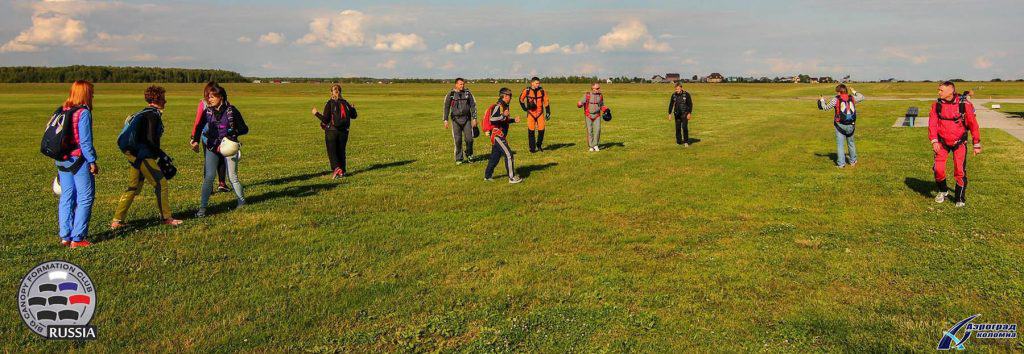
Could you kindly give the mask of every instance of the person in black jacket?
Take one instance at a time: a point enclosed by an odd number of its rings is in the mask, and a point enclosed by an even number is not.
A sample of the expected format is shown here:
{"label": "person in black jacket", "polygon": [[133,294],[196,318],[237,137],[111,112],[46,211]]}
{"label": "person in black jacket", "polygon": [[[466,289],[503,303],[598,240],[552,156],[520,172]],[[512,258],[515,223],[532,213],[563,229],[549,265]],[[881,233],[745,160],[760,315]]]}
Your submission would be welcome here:
{"label": "person in black jacket", "polygon": [[161,171],[158,160],[167,158],[166,154],[161,148],[160,140],[164,132],[164,126],[162,122],[162,112],[166,104],[165,89],[158,86],[151,86],[145,90],[144,96],[148,106],[128,119],[143,119],[136,124],[136,146],[132,152],[125,152],[130,167],[128,188],[121,194],[110,229],[117,229],[123,227],[126,215],[134,199],[139,193],[144,182],[148,182],[153,185],[157,203],[163,225],[179,226],[183,221],[172,218],[168,197],[168,180]]}
{"label": "person in black jacket", "polygon": [[[241,208],[245,203],[243,189],[238,176],[238,166],[241,156],[239,137],[248,133],[249,129],[237,108],[228,102],[227,91],[222,87],[218,85],[211,89],[210,94],[207,98],[207,106],[199,124],[205,125],[205,129],[195,132],[192,139],[193,150],[198,152],[200,148],[198,141],[202,141],[202,147],[204,151],[204,181],[202,186],[201,205],[195,216],[200,218],[205,217],[209,198],[213,190],[213,184],[217,174],[218,156],[225,156],[227,177],[237,198],[237,208]],[[224,148],[233,148],[234,151],[225,151]],[[200,140],[200,133],[205,138]]]}
{"label": "person in black jacket", "polygon": [[336,84],[331,87],[331,98],[326,102],[323,114],[314,107],[311,113],[318,118],[325,133],[326,146],[331,168],[333,172],[332,178],[337,179],[345,176],[347,167],[346,160],[346,148],[351,120],[357,118],[357,113],[355,107],[341,97],[341,86]]}
{"label": "person in black jacket", "polygon": [[688,123],[691,118],[693,104],[691,95],[686,91],[684,91],[681,83],[677,83],[675,87],[675,91],[672,95],[669,103],[668,112],[668,119],[675,119],[675,132],[677,144],[683,145],[685,147],[689,147],[689,134]]}
{"label": "person in black jacket", "polygon": [[[456,164],[460,164],[473,161],[473,141],[474,137],[473,128],[477,128],[477,115],[475,99],[473,95],[469,90],[465,88],[465,81],[462,77],[455,80],[455,87],[447,95],[444,101],[443,119],[445,128],[451,127],[455,148],[455,156]],[[465,151],[463,151],[463,140],[465,143]],[[449,117],[451,120],[451,125],[449,122]]]}

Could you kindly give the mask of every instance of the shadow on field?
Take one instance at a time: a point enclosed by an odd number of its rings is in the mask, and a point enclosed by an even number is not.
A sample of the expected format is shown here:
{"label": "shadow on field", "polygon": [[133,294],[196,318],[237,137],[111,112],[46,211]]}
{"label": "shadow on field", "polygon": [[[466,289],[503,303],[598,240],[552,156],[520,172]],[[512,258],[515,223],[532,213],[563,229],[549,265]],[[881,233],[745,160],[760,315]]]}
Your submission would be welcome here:
{"label": "shadow on field", "polygon": [[528,178],[533,172],[538,171],[544,170],[554,166],[558,165],[558,163],[551,162],[543,164],[525,165],[517,169],[518,175],[523,178]]}
{"label": "shadow on field", "polygon": [[[286,187],[282,189],[246,197],[246,203],[247,207],[251,205],[277,199],[286,198],[292,199],[301,198],[317,195],[325,191],[338,187],[340,184],[336,182]],[[93,242],[99,242],[128,236],[131,232],[144,230],[156,226],[161,226],[161,220],[155,216],[141,220],[135,221],[129,220],[128,225],[122,229],[115,231],[108,230],[92,237]],[[236,204],[236,200],[231,193],[230,198],[207,207],[206,219],[215,215],[233,210]],[[188,226],[188,223],[196,221],[195,215],[197,208],[174,212],[175,216],[185,220],[184,226]]]}
{"label": "shadow on field", "polygon": [[906,177],[904,182],[907,187],[921,195],[931,199],[933,190],[936,188],[936,183],[933,181],[928,181],[910,177]]}
{"label": "shadow on field", "polygon": [[606,143],[603,143],[599,144],[599,149],[604,150],[609,149],[613,147],[623,147],[625,146],[623,142],[610,142]]}
{"label": "shadow on field", "polygon": [[1024,112],[1007,112],[1010,118],[1024,118]]}
{"label": "shadow on field", "polygon": [[302,181],[318,177],[331,175],[331,171],[323,171],[317,172],[290,176],[267,180],[262,181],[254,184],[251,186],[266,185],[277,185],[288,184],[294,182]]}
{"label": "shadow on field", "polygon": [[546,151],[551,151],[558,150],[564,148],[572,147],[576,145],[575,143],[559,143],[557,144],[552,144],[544,147],[545,152]]}
{"label": "shadow on field", "polygon": [[353,171],[350,173],[346,173],[346,175],[354,175],[374,171],[374,170],[390,168],[395,167],[407,165],[415,162],[418,160],[404,160],[400,161],[396,161],[387,163],[379,163],[371,165],[363,169]]}
{"label": "shadow on field", "polygon": [[835,164],[839,163],[838,162],[838,154],[834,152],[829,153],[825,154],[819,153],[815,153],[815,156],[820,157],[827,157]]}
{"label": "shadow on field", "polygon": [[693,145],[698,143],[702,141],[701,139],[695,138],[690,138],[689,141],[687,141],[688,144]]}

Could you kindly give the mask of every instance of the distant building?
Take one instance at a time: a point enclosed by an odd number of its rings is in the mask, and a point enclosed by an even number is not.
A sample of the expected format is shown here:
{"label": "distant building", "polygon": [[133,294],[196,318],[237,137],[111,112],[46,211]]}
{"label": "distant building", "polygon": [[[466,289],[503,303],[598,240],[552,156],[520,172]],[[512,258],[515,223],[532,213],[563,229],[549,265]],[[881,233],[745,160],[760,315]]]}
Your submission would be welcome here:
{"label": "distant building", "polygon": [[262,82],[262,80],[253,80],[252,83],[257,84],[263,83]]}
{"label": "distant building", "polygon": [[664,80],[668,82],[674,83],[678,83],[679,82],[681,78],[680,74],[676,73],[667,73],[665,76]]}
{"label": "distant building", "polygon": [[659,75],[654,75],[650,80],[651,82],[656,83],[663,83],[665,82],[665,78],[663,76]]}
{"label": "distant building", "polygon": [[724,81],[724,78],[722,74],[718,73],[711,73],[705,80],[706,82],[711,83],[720,83]]}
{"label": "distant building", "polygon": [[831,77],[827,76],[823,76],[823,77],[818,78],[818,82],[821,83],[833,83],[836,81]]}

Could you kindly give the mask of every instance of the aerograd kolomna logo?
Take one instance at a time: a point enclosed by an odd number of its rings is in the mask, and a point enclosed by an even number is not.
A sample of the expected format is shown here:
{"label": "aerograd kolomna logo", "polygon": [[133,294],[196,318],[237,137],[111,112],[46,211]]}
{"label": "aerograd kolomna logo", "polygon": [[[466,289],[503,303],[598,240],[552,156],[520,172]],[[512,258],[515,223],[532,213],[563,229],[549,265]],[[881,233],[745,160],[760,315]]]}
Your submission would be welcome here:
{"label": "aerograd kolomna logo", "polygon": [[94,284],[82,268],[71,263],[57,260],[42,263],[33,268],[23,278],[17,296],[20,317],[32,331],[47,339],[80,340],[96,340],[97,332],[95,327],[89,325],[97,305],[96,290]]}
{"label": "aerograd kolomna logo", "polygon": [[[975,324],[971,322],[981,314],[976,314],[958,322],[951,328],[943,333],[943,335],[938,344],[937,350],[948,350],[952,349],[961,350],[965,350],[965,345],[968,339],[972,337],[983,339],[1010,339],[1017,338],[1017,325],[1008,323],[995,323]],[[963,329],[962,339],[956,335]]]}

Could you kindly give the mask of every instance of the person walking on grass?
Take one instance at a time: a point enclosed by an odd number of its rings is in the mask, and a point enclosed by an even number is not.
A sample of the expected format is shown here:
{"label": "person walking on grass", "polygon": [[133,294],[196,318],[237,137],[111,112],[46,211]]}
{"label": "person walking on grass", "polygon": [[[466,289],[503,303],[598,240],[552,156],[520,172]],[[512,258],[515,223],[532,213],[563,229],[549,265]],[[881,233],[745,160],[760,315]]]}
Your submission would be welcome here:
{"label": "person walking on grass", "polygon": [[[203,137],[206,126],[200,124],[205,113],[206,107],[206,102],[212,88],[218,85],[216,82],[211,81],[206,84],[203,91],[203,97],[199,102],[197,106],[194,123],[190,137],[198,135]],[[226,165],[225,157],[220,156],[218,160],[217,169],[218,186],[216,192],[226,192],[230,190],[225,183]],[[201,143],[190,139],[190,145]]]}
{"label": "person walking on grass", "polygon": [[543,151],[543,144],[546,122],[550,120],[551,114],[549,100],[545,90],[540,85],[540,79],[537,77],[533,77],[530,82],[530,86],[523,89],[519,99],[520,106],[527,114],[528,139],[530,152]]}
{"label": "person walking on grass", "polygon": [[949,194],[947,183],[946,167],[948,156],[952,152],[954,160],[954,177],[955,181],[954,200],[956,208],[965,206],[965,194],[968,180],[966,175],[968,131],[972,139],[974,155],[980,154],[982,149],[979,126],[977,121],[973,104],[956,94],[955,83],[947,81],[939,85],[938,92],[938,99],[932,105],[929,117],[929,137],[934,154],[934,164],[933,169],[938,191],[934,201],[938,203],[943,203]]}
{"label": "person walking on grass", "polygon": [[863,95],[844,84],[839,84],[834,91],[838,94],[826,103],[825,99],[822,96],[818,101],[818,106],[820,110],[834,110],[834,124],[837,147],[837,167],[841,169],[845,167],[847,163],[846,155],[844,151],[844,147],[848,147],[849,155],[849,164],[854,167],[858,161],[856,147],[854,139],[855,125],[857,116],[856,105],[866,99]]}
{"label": "person walking on grass", "polygon": [[[464,162],[473,162],[473,148],[474,130],[477,126],[477,115],[475,99],[470,90],[465,88],[465,80],[462,78],[456,78],[454,88],[447,95],[444,101],[443,121],[446,129],[451,128],[455,147],[454,151],[456,164],[461,164]],[[463,150],[463,143],[465,143],[465,150]]]}
{"label": "person walking on grass", "polygon": [[[78,80],[73,83],[68,97],[55,113],[51,125],[59,118],[64,122],[71,124],[71,131],[64,131],[71,134],[63,135],[58,154],[50,155],[56,159],[55,165],[58,171],[58,181],[60,188],[58,211],[59,236],[61,245],[76,248],[92,246],[88,239],[88,228],[95,196],[95,177],[99,172],[97,161],[97,154],[93,145],[92,118],[94,87],[91,82]],[[66,127],[62,122],[61,129]]]}
{"label": "person walking on grass", "polygon": [[357,113],[355,107],[342,97],[341,85],[336,84],[331,87],[330,99],[326,102],[323,114],[314,107],[311,113],[320,120],[320,125],[324,132],[327,152],[331,168],[333,172],[332,178],[336,179],[346,176],[347,167],[346,160],[346,150],[351,120],[357,118]]}
{"label": "person walking on grass", "polygon": [[[126,129],[134,129],[134,131],[127,131],[121,134],[129,134],[134,137],[124,153],[129,163],[129,183],[127,188],[120,198],[110,227],[115,230],[125,226],[124,220],[135,197],[139,195],[141,186],[146,182],[153,186],[161,221],[164,225],[177,226],[183,222],[173,218],[170,208],[168,194],[169,194],[168,177],[162,172],[160,159],[165,163],[170,159],[161,148],[161,138],[164,132],[164,125],[162,121],[162,113],[166,104],[165,89],[158,86],[151,86],[145,90],[144,95],[147,107],[130,117],[126,124]],[[119,146],[122,138],[119,137]]]}
{"label": "person walking on grass", "polygon": [[213,183],[216,176],[216,166],[219,154],[226,158],[226,168],[227,176],[237,197],[237,208],[241,208],[245,203],[242,186],[238,177],[238,165],[241,155],[239,140],[239,136],[247,134],[249,130],[240,112],[228,102],[228,96],[226,90],[217,84],[211,91],[207,101],[207,107],[200,123],[204,125],[202,147],[197,143],[201,137],[193,135],[192,144],[193,150],[198,152],[202,148],[204,152],[204,179],[201,195],[201,204],[196,216],[200,218],[205,217],[208,204],[209,197],[213,190]]}
{"label": "person walking on grass", "polygon": [[675,131],[676,141],[678,145],[683,145],[683,147],[689,147],[689,133],[688,124],[692,117],[693,102],[690,93],[684,90],[681,83],[676,83],[675,90],[670,99],[668,110],[668,119],[672,120],[674,117],[675,125]]}
{"label": "person walking on grass", "polygon": [[509,131],[509,124],[520,121],[520,117],[510,118],[510,104],[512,97],[512,91],[507,88],[501,88],[499,92],[499,97],[497,102],[489,107],[486,113],[486,119],[484,128],[492,143],[492,147],[490,157],[485,172],[484,181],[492,181],[493,173],[499,161],[504,158],[510,185],[522,182],[521,178],[515,174],[514,161],[512,151],[508,144],[507,135]]}
{"label": "person walking on grass", "polygon": [[608,108],[605,104],[604,97],[601,91],[600,84],[593,83],[589,92],[585,93],[576,106],[584,110],[585,124],[587,135],[587,142],[589,146],[589,151],[595,152],[600,150],[599,145],[601,130],[602,115]]}

